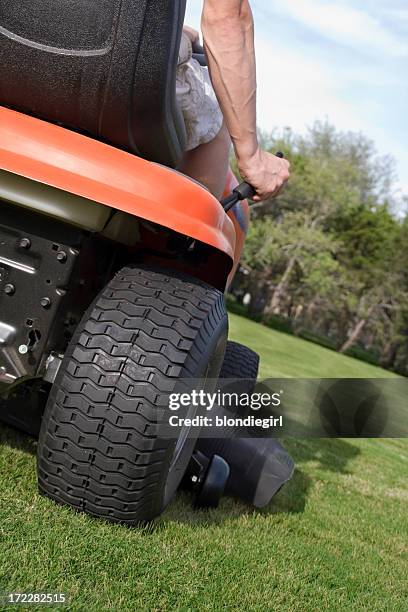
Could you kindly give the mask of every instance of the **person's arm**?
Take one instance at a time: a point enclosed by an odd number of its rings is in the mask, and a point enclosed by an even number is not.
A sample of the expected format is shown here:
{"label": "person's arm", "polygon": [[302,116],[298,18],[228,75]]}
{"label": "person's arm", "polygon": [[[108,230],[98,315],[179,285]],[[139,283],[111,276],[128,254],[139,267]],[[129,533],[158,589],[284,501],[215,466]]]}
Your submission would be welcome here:
{"label": "person's arm", "polygon": [[202,19],[202,28],[211,79],[232,139],[241,176],[256,189],[257,195],[254,199],[258,201],[277,195],[289,178],[289,163],[262,150],[258,145],[256,115],[256,93],[257,89],[254,38],[254,22],[248,0],[204,0]]}

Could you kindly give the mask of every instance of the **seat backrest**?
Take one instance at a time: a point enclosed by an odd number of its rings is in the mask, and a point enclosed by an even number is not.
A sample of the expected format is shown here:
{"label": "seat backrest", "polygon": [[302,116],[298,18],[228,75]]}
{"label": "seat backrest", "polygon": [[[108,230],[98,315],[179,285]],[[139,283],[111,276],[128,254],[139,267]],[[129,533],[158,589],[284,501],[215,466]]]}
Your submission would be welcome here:
{"label": "seat backrest", "polygon": [[148,159],[170,166],[175,166],[183,152],[185,143],[185,129],[181,113],[176,104],[175,84],[177,61],[185,9],[185,0],[0,0],[0,104],[82,132]]}

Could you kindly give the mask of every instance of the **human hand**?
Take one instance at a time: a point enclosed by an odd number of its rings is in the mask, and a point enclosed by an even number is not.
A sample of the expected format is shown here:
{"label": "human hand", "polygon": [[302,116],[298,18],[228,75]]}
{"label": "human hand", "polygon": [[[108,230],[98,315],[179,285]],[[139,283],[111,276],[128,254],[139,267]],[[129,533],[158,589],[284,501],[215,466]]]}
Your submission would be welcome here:
{"label": "human hand", "polygon": [[278,157],[259,148],[254,156],[248,159],[242,160],[238,160],[238,168],[243,179],[256,190],[256,194],[253,199],[257,203],[279,195],[285,185],[290,177],[290,163],[285,159]]}

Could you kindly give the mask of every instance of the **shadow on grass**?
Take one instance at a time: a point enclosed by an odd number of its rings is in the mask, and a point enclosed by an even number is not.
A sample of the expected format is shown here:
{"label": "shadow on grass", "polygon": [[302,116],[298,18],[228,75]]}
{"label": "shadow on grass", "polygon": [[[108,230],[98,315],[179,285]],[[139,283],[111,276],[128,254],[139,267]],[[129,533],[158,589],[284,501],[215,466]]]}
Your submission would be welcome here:
{"label": "shadow on grass", "polygon": [[[284,444],[298,466],[313,461],[315,468],[324,471],[345,474],[349,473],[349,463],[357,457],[361,452],[359,448],[344,439],[291,439],[285,440]],[[300,513],[304,511],[308,495],[313,482],[312,478],[299,467],[295,470],[292,480],[284,486],[266,510],[273,512]]]}
{"label": "shadow on grass", "polygon": [[37,449],[37,442],[36,438],[17,430],[12,427],[0,422],[0,446],[8,446],[32,455],[36,455]]}
{"label": "shadow on grass", "polygon": [[293,438],[284,440],[284,445],[293,457],[296,464],[310,462],[316,463],[318,468],[324,471],[337,472],[344,474],[349,473],[348,468],[349,463],[357,457],[361,452],[359,448],[345,439],[339,438],[312,438],[306,439]]}
{"label": "shadow on grass", "polygon": [[[360,454],[360,449],[356,446],[343,439],[315,439],[285,439],[284,445],[292,456],[297,467],[291,480],[283,486],[266,508],[257,510],[239,500],[228,497],[224,498],[219,509],[212,511],[197,511],[192,508],[192,495],[184,491],[179,491],[175,499],[167,509],[161,519],[145,529],[146,534],[166,528],[166,524],[173,522],[180,522],[191,525],[206,526],[221,524],[229,520],[238,518],[242,516],[255,513],[259,515],[303,513],[313,480],[302,468],[303,464],[313,462],[315,468],[325,471],[345,474],[349,473],[349,463]],[[4,424],[0,424],[0,444],[21,450],[32,455],[36,455],[37,443],[35,438],[15,430]]]}
{"label": "shadow on grass", "polygon": [[159,521],[151,525],[150,531],[156,532],[165,529],[172,523],[181,523],[193,526],[209,527],[223,524],[240,518],[244,516],[264,516],[280,514],[292,514],[301,513],[305,510],[308,492],[312,483],[310,477],[301,470],[296,469],[291,480],[283,486],[266,508],[257,509],[239,499],[230,497],[224,497],[218,509],[214,510],[195,510],[192,505],[193,501],[192,494],[182,491],[178,492],[177,496],[167,509]]}
{"label": "shadow on grass", "polygon": [[161,519],[151,527],[154,531],[164,529],[168,523],[176,522],[204,527],[218,525],[245,515],[267,516],[273,514],[296,514],[304,512],[310,490],[313,484],[313,479],[302,469],[302,465],[309,462],[314,462],[314,467],[323,471],[345,474],[349,473],[349,463],[360,454],[360,449],[347,441],[342,439],[286,439],[284,444],[298,466],[295,471],[291,480],[285,484],[265,508],[257,510],[239,500],[228,498],[223,500],[219,509],[208,511],[196,511],[191,507],[192,501],[192,496],[184,492],[180,492],[173,503],[169,506]]}

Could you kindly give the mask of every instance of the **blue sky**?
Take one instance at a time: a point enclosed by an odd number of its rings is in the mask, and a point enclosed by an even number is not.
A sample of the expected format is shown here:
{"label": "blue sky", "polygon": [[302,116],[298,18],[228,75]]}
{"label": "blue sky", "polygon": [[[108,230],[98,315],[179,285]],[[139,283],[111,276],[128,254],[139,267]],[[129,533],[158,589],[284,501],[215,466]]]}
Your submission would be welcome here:
{"label": "blue sky", "polygon": [[[316,119],[328,119],[341,130],[362,131],[375,142],[380,154],[392,154],[397,162],[399,196],[408,192],[408,0],[281,0],[251,0],[255,20],[258,67],[258,123],[262,129],[271,130],[275,127],[289,126],[301,132]],[[186,22],[199,29],[202,0],[187,0]]]}

